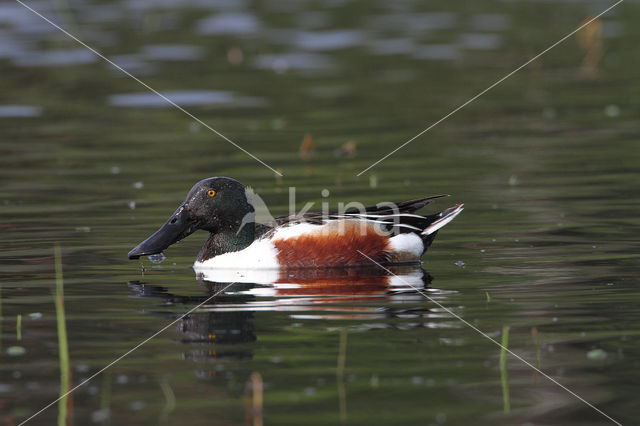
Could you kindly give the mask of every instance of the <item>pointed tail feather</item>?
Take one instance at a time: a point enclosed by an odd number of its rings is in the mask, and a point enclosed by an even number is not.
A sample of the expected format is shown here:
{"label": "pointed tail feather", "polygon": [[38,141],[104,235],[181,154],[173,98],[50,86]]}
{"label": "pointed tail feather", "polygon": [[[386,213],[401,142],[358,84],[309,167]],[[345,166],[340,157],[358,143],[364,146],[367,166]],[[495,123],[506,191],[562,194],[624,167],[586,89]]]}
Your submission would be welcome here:
{"label": "pointed tail feather", "polygon": [[463,204],[459,204],[455,206],[445,210],[440,213],[438,218],[433,222],[426,228],[420,233],[423,235],[428,235],[432,234],[447,224],[457,216],[463,209]]}

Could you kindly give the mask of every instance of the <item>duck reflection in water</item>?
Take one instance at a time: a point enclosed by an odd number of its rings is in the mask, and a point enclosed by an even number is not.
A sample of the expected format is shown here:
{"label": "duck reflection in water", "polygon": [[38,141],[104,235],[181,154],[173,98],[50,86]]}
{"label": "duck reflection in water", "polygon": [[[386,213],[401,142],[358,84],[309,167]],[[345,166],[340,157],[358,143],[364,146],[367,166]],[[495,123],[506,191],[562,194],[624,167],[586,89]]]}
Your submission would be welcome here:
{"label": "duck reflection in water", "polygon": [[[184,317],[178,324],[177,330],[183,335],[177,342],[194,346],[182,358],[199,361],[214,358],[219,361],[249,359],[253,357],[252,351],[243,345],[257,340],[254,324],[255,311],[289,311],[292,317],[322,319],[349,319],[364,320],[393,318],[406,312],[406,308],[385,305],[382,310],[377,301],[384,300],[393,303],[425,300],[417,291],[426,291],[432,276],[418,266],[393,266],[388,272],[379,268],[347,268],[299,270],[294,273],[281,273],[277,281],[256,283],[247,281],[258,277],[245,275],[245,282],[240,282],[243,273],[238,270],[235,281],[214,281],[213,277],[198,273],[196,278],[207,293],[202,296],[182,296],[168,292],[166,287],[150,285],[140,281],[132,281],[128,283],[137,296],[163,299],[168,304],[198,304],[204,302],[212,295],[220,293],[196,311]],[[163,313],[155,312],[160,315],[167,316]]]}
{"label": "duck reflection in water", "polygon": [[[184,360],[204,361],[213,357],[219,361],[252,359],[253,355],[252,351],[245,349],[234,349],[233,346],[254,342],[256,338],[253,318],[255,312],[248,310],[228,310],[223,308],[228,305],[244,304],[256,296],[236,294],[231,292],[220,294],[199,309],[183,317],[177,324],[176,330],[182,335],[175,341],[193,347],[181,355]],[[211,287],[211,294],[202,296],[182,296],[177,294],[169,293],[166,287],[152,285],[139,281],[131,281],[127,284],[137,296],[162,299],[167,304],[172,305],[176,304],[195,305],[205,302],[211,295],[220,291],[224,287],[211,286],[199,280],[207,289]],[[155,315],[173,319],[177,314],[165,312],[153,311]]]}
{"label": "duck reflection in water", "polygon": [[[272,302],[276,304],[282,303],[291,304],[291,297],[306,296],[302,299],[293,299],[302,303],[323,301],[329,303],[335,302],[338,296],[341,301],[375,297],[386,298],[402,292],[416,292],[428,287],[432,277],[418,265],[394,265],[385,270],[376,266],[372,267],[358,267],[285,270],[268,271],[252,270],[241,271],[237,270],[214,270],[197,272],[196,278],[211,292],[229,283],[234,283],[234,293],[276,298]],[[305,298],[318,296],[318,300]]]}

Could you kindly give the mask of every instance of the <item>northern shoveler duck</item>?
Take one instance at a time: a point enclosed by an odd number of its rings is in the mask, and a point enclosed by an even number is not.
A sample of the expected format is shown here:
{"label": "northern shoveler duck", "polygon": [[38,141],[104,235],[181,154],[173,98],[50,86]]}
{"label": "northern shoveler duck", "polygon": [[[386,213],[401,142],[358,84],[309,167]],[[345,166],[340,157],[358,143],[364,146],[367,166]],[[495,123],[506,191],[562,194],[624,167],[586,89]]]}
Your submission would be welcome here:
{"label": "northern shoveler duck", "polygon": [[245,187],[235,179],[224,177],[213,177],[197,182],[189,192],[184,202],[161,228],[128,253],[130,259],[161,253],[171,245],[200,229],[210,232],[209,237],[202,248],[194,265],[194,269],[263,268],[277,269],[370,266],[373,261],[387,265],[395,264],[418,263],[435,238],[437,231],[452,220],[462,211],[463,205],[459,204],[435,214],[423,216],[413,213],[443,195],[401,202],[394,205],[387,203],[361,210],[349,209],[342,213],[305,213],[276,218],[273,223],[259,224],[254,222],[255,210],[247,197]]}

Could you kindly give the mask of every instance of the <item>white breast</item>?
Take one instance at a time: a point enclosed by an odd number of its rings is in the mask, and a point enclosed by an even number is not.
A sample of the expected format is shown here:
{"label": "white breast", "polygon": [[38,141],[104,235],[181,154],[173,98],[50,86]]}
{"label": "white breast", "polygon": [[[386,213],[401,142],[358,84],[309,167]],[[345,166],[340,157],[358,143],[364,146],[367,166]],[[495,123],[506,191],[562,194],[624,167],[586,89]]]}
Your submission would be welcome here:
{"label": "white breast", "polygon": [[205,261],[201,262],[196,261],[193,266],[196,271],[203,269],[275,269],[279,268],[277,257],[277,250],[272,242],[268,239],[255,241],[245,249],[239,251],[226,253],[219,255]]}

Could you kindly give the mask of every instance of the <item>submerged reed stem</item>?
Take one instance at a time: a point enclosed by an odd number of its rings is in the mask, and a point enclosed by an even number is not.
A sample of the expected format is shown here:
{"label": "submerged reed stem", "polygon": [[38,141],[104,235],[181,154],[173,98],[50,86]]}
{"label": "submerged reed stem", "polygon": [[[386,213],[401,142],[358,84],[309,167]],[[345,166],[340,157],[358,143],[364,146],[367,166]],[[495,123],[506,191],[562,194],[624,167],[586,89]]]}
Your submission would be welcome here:
{"label": "submerged reed stem", "polygon": [[254,426],[263,426],[263,401],[264,397],[263,394],[264,386],[262,377],[259,372],[252,372],[245,386],[245,424],[251,424]]}
{"label": "submerged reed stem", "polygon": [[160,415],[158,423],[161,424],[167,424],[169,415],[175,408],[176,404],[176,400],[175,395],[169,381],[167,377],[162,377],[159,381],[160,387],[165,398],[165,404],[162,409]]}

